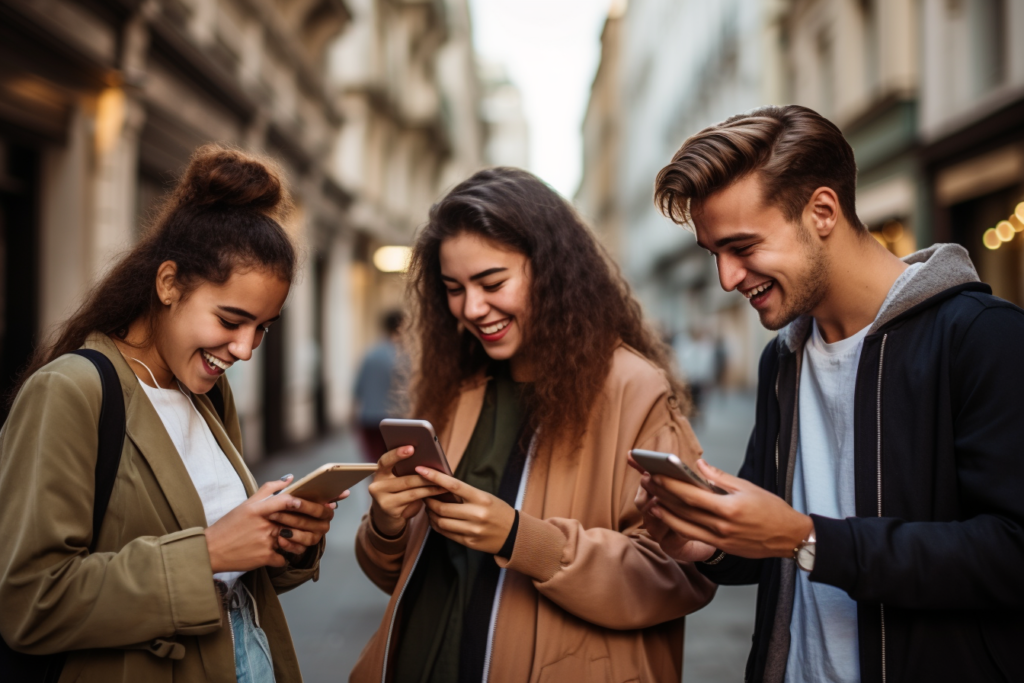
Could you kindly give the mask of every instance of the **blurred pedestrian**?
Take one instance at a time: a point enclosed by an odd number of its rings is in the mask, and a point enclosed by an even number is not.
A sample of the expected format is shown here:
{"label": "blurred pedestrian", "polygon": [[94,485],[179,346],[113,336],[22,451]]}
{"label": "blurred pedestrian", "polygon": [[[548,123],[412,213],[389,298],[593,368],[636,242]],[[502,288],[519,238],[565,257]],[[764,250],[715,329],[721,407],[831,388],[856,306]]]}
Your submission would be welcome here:
{"label": "blurred pedestrian", "polygon": [[[403,446],[384,455],[369,490],[374,501],[357,534],[357,558],[371,580],[392,596],[383,621],[352,672],[351,681],[668,681],[681,679],[684,617],[711,600],[711,585],[691,565],[674,563],[640,528],[641,514],[631,503],[641,475],[627,467],[627,449],[636,446],[695,456],[700,447],[678,407],[680,384],[669,371],[668,350],[643,323],[639,307],[596,240],[567,203],[534,176],[512,168],[479,171],[434,206],[414,248],[409,285],[417,312],[411,339],[418,345],[412,385],[412,415],[435,424],[455,477],[418,467],[418,474],[396,478],[392,468],[412,450]],[[448,490],[463,502],[446,504],[430,497]]]}
{"label": "blurred pedestrian", "polygon": [[760,364],[756,424],[738,478],[699,462],[703,474],[731,493],[720,496],[674,479],[646,480],[638,498],[649,530],[678,560],[699,561],[700,572],[720,584],[759,584],[756,625],[745,679],[755,682],[1024,681],[1024,590],[1024,474],[1020,454],[1024,431],[1019,405],[1024,376],[1024,311],[991,295],[962,246],[939,243],[900,260],[874,240],[855,214],[857,172],[853,152],[837,126],[807,108],[785,105],[736,116],[690,137],[657,179],[656,199],[675,221],[693,225],[699,243],[715,255],[723,289],[743,292],[766,327],[780,332],[763,353]]}
{"label": "blurred pedestrian", "polygon": [[699,330],[688,333],[682,333],[676,336],[673,346],[677,361],[687,383],[692,401],[691,421],[696,423],[703,418],[704,402],[716,379],[715,348],[707,334]]}
{"label": "blurred pedestrian", "polygon": [[276,496],[291,478],[258,486],[242,461],[240,424],[225,370],[236,362],[248,360],[282,310],[295,271],[296,251],[279,222],[289,202],[279,171],[265,161],[218,146],[199,148],[152,230],[114,266],[60,330],[53,344],[41,348],[23,380],[0,436],[0,577],[0,669],[4,680],[27,682],[60,680],[200,682],[209,681],[300,682],[300,672],[278,594],[317,576],[320,556],[336,503],[314,504],[286,495]]}
{"label": "blurred pedestrian", "polygon": [[365,459],[369,462],[377,462],[387,449],[379,428],[380,421],[388,417],[400,417],[399,396],[405,363],[401,348],[401,329],[403,322],[402,311],[389,311],[382,319],[384,338],[369,350],[361,363],[354,391],[357,415],[357,422]]}

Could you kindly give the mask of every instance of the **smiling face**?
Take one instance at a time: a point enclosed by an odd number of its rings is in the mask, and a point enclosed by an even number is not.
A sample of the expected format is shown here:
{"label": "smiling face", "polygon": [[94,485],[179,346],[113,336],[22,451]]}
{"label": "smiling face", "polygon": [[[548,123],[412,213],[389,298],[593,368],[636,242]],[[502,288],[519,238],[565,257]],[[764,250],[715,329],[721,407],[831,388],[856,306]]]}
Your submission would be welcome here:
{"label": "smiling face", "polygon": [[505,248],[501,244],[472,233],[464,232],[442,241],[440,249],[441,276],[447,291],[449,309],[458,321],[479,340],[488,356],[496,360],[507,360],[513,358],[522,346],[529,311],[530,289],[529,261],[525,255]]}
{"label": "smiling face", "polygon": [[758,312],[762,325],[771,330],[778,330],[804,314],[810,314],[825,297],[828,291],[829,258],[824,246],[814,231],[807,210],[799,222],[790,221],[779,208],[763,202],[761,183],[756,174],[750,174],[707,198],[692,216],[698,242],[715,256],[722,288],[727,291],[738,289]]}
{"label": "smiling face", "polygon": [[195,394],[203,394],[209,391],[220,376],[235,362],[249,360],[253,351],[262,341],[267,327],[280,316],[290,285],[275,274],[259,268],[235,271],[224,284],[202,283],[182,299],[172,280],[158,280],[158,292],[162,298],[173,302],[160,313],[156,325],[154,347],[163,366],[182,384]]}

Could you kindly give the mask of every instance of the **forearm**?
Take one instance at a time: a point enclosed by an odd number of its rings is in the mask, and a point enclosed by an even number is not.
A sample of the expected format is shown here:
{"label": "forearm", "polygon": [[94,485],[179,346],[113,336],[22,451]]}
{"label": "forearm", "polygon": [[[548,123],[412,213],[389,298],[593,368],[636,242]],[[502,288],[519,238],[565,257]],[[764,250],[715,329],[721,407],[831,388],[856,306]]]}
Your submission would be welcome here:
{"label": "forearm", "polygon": [[689,564],[680,564],[669,558],[653,540],[641,533],[624,533],[604,528],[585,529],[577,520],[558,518],[543,520],[521,513],[515,548],[509,561],[497,558],[498,564],[530,576],[539,592],[565,610],[591,623],[612,629],[638,629],[652,626],[684,616],[707,604],[714,595],[714,586]]}
{"label": "forearm", "polygon": [[404,558],[409,536],[408,525],[397,538],[385,538],[374,529],[368,512],[363,518],[356,535],[355,550],[358,563],[366,576],[383,591],[390,594],[397,584]]}
{"label": "forearm", "polygon": [[843,588],[855,599],[915,609],[1024,609],[1024,593],[1020,589],[1020,578],[1024,573],[1024,531],[1019,523],[992,515],[980,515],[963,522],[910,522],[889,518],[851,518],[843,520],[814,517],[817,541],[815,567],[809,579]]}
{"label": "forearm", "polygon": [[0,624],[0,633],[6,642],[17,650],[33,654],[41,654],[80,649],[121,647],[162,637],[208,633],[221,626],[221,613],[202,529],[196,528],[160,537],[138,537],[116,553],[72,554],[56,564],[40,565],[14,548],[0,586],[0,602],[4,607],[4,618]]}

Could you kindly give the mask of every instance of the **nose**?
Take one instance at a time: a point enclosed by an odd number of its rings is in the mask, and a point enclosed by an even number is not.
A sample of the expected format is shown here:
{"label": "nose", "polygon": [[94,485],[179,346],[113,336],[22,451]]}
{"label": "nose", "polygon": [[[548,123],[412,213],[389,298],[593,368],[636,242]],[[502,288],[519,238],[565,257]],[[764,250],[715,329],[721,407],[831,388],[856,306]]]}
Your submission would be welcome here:
{"label": "nose", "polygon": [[233,341],[228,344],[228,351],[237,359],[243,361],[247,361],[251,359],[253,350],[257,344],[255,339],[259,329],[258,327],[250,333],[244,332],[236,337]]}
{"label": "nose", "polygon": [[466,319],[471,320],[477,320],[483,318],[489,311],[489,307],[485,299],[483,291],[477,287],[467,287],[463,308],[463,314]]}
{"label": "nose", "polygon": [[724,291],[731,291],[737,288],[743,281],[746,276],[746,269],[739,260],[728,255],[716,255],[716,262],[718,267],[720,283]]}

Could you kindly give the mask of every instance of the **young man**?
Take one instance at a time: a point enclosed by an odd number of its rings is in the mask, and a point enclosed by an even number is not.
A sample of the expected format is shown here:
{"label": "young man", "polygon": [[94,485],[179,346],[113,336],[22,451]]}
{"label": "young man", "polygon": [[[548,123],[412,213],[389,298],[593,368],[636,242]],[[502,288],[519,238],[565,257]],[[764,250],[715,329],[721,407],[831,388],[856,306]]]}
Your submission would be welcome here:
{"label": "young man", "polygon": [[756,422],[739,478],[699,462],[702,473],[731,494],[719,496],[674,479],[646,477],[638,498],[648,529],[677,560],[696,561],[702,572],[719,584],[759,584],[753,648],[747,664],[747,680],[780,683],[835,681],[1024,681],[1024,352],[1024,311],[996,297],[979,279],[963,247],[938,244],[899,261],[870,236],[855,214],[856,169],[852,150],[836,126],[807,108],[790,106],[763,108],[710,127],[690,138],[658,176],[655,197],[660,208],[677,223],[693,225],[699,244],[716,256],[722,288],[744,293],[766,327],[780,332],[764,351],[760,364]]}

